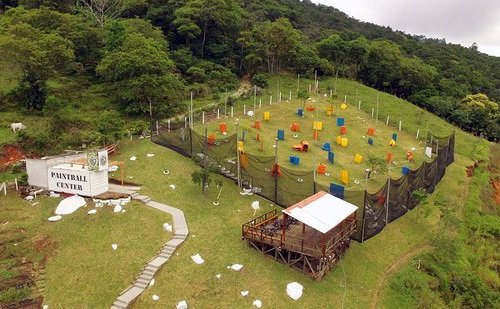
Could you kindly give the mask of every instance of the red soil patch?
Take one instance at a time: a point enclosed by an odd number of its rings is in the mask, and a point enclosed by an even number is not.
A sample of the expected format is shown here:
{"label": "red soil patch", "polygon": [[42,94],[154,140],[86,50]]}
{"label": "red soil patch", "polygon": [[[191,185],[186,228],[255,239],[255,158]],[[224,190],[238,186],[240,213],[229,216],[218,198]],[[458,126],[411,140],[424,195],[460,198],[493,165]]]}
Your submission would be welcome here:
{"label": "red soil patch", "polygon": [[26,158],[25,154],[22,151],[18,146],[12,145],[4,145],[2,148],[2,153],[0,156],[0,169],[4,168],[9,165],[12,164],[16,163]]}
{"label": "red soil patch", "polygon": [[493,198],[497,205],[500,205],[500,180],[495,180],[491,179],[490,182],[494,190],[493,197]]}

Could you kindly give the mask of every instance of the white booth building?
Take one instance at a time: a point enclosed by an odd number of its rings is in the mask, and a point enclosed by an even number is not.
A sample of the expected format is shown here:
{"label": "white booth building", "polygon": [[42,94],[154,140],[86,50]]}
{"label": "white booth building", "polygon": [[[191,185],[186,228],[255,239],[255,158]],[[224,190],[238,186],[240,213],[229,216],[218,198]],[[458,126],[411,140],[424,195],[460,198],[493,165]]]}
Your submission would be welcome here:
{"label": "white booth building", "polygon": [[53,191],[92,197],[104,193],[108,191],[108,155],[106,149],[98,152],[52,157],[47,157],[39,159],[26,159],[26,168],[28,176],[28,183],[31,185],[44,188]]}

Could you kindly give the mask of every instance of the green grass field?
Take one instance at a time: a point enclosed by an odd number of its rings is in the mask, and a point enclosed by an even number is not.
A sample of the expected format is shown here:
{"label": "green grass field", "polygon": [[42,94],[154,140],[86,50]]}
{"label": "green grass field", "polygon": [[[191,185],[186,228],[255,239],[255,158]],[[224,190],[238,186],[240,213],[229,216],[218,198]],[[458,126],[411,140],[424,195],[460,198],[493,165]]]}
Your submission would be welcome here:
{"label": "green grass field", "polygon": [[[170,150],[142,141],[122,144],[120,157],[125,160],[132,155],[139,157],[137,161],[126,161],[127,177],[144,184],[142,191],[156,200],[183,209],[192,235],[180,248],[177,255],[170,260],[156,278],[156,284],[140,297],[135,307],[142,308],[172,306],[184,298],[190,306],[228,308],[251,306],[252,300],[259,297],[267,307],[320,307],[327,303],[334,307],[341,306],[344,293],[344,274],[341,264],[321,282],[316,282],[300,273],[261,255],[241,241],[241,224],[254,218],[250,204],[254,200],[260,200],[262,209],[257,215],[272,209],[270,203],[258,197],[242,197],[231,182],[225,178],[220,206],[212,206],[219,189],[212,186],[205,197],[200,188],[192,184],[190,175],[196,168],[189,158],[182,157]],[[431,215],[424,217],[423,211],[418,208],[392,223],[380,234],[363,244],[354,243],[342,261],[347,281],[345,303],[346,307],[362,308],[368,306],[378,279],[385,269],[414,247],[427,242],[437,221],[438,212],[431,209]],[[455,163],[447,171],[447,175],[438,186],[435,195],[456,204],[460,202],[462,189],[463,167]],[[304,295],[298,302],[294,302],[285,295],[286,283],[297,281],[305,286]],[[228,271],[226,266],[239,262],[245,266],[242,272]],[[195,265],[189,257],[198,253],[207,261],[202,265]],[[239,292],[246,289],[251,292],[248,298],[240,297]],[[161,297],[159,301],[153,302],[151,297],[154,293]],[[161,172],[167,168],[172,172],[167,177]],[[154,153],[155,157],[147,158],[145,153]],[[171,190],[169,184],[175,184],[177,189]],[[222,275],[221,280],[215,277],[218,272]],[[469,162],[461,157],[458,162]]]}
{"label": "green grass field", "polygon": [[[39,203],[33,206],[27,201],[21,199],[13,192],[1,197],[0,210],[0,233],[3,246],[0,256],[0,269],[8,271],[10,283],[20,279],[15,277],[24,273],[30,273],[37,283],[31,292],[35,296],[41,294],[44,298],[43,304],[49,304],[51,308],[101,308],[108,307],[122,290],[129,285],[142,267],[171,236],[162,229],[163,223],[172,221],[168,215],[147,207],[140,203],[134,202],[125,206],[126,213],[115,214],[111,207],[99,209],[96,215],[90,216],[86,214],[91,205],[79,210],[73,214],[65,216],[60,222],[51,223],[46,220],[52,215],[60,199],[44,197],[34,200]],[[3,298],[8,292],[0,283],[0,304],[9,300]],[[114,252],[110,246],[114,243],[118,244],[118,249]],[[8,286],[9,281],[3,281]]]}
{"label": "green grass field", "polygon": [[[281,308],[285,307],[298,308],[341,307],[364,308],[373,304],[373,294],[385,270],[409,252],[431,241],[440,213],[435,209],[420,206],[387,226],[380,234],[362,244],[354,243],[339,265],[319,283],[302,274],[268,258],[249,248],[241,238],[241,225],[255,217],[250,204],[259,199],[262,208],[256,216],[277,207],[257,196],[241,196],[233,182],[217,175],[223,182],[220,206],[212,206],[219,190],[213,183],[205,196],[201,192],[201,188],[192,184],[191,173],[199,168],[190,159],[145,140],[120,142],[116,159],[125,161],[126,181],[142,184],[141,193],[184,211],[190,231],[189,238],[156,276],[156,284],[145,292],[135,304],[135,308],[171,307],[185,298],[191,308],[229,308],[250,307],[254,299],[261,299],[265,307]],[[171,218],[139,204],[128,205],[127,214],[114,215],[108,208],[92,218],[80,211],[55,224],[50,224],[45,220],[54,209],[56,200],[45,199],[32,208],[11,193],[0,207],[0,223],[12,221],[0,229],[24,228],[28,233],[22,248],[8,245],[7,249],[19,252],[19,256],[32,254],[37,264],[44,256],[33,251],[33,241],[41,235],[48,236],[57,245],[42,252],[49,253],[45,275],[37,273],[36,277],[46,285],[41,292],[50,308],[108,308],[121,290],[129,285],[147,260],[155,254],[168,235],[161,232],[161,224]],[[337,155],[330,181],[335,181],[335,169],[342,166],[363,169],[365,163],[358,166],[351,163],[356,148],[363,150],[365,158],[371,152],[363,136],[368,126],[373,124],[371,109],[376,99],[376,91],[351,81],[338,80],[337,91],[341,100],[345,92],[353,93],[357,90],[365,115],[352,104],[344,111],[338,109],[339,101],[334,103],[336,113],[345,113],[348,129],[349,146],[346,150],[334,144],[338,129],[332,119],[325,118],[325,101],[318,111],[319,116],[324,118],[324,128],[320,135],[320,142],[330,140]],[[445,135],[455,129],[443,121],[399,99],[380,93],[379,120],[386,118],[382,111],[391,111],[391,119],[402,118],[403,126],[395,160],[404,159],[405,149],[414,145],[416,130],[421,127],[421,137],[429,122],[429,131]],[[451,165],[430,200],[439,199],[458,207],[463,204],[465,188],[465,166],[470,165],[476,153],[486,142],[457,130],[455,163]],[[262,124],[269,127],[269,136],[263,137],[268,144],[264,151],[272,154],[272,141],[278,128],[285,127],[286,140],[280,144],[280,157],[286,162],[292,151],[290,145],[295,142],[288,127],[291,122],[303,121],[301,135],[307,136],[312,145],[312,120],[317,118],[316,113],[306,113],[309,117],[300,119],[294,114],[300,103],[294,98],[291,103],[272,104],[271,122]],[[395,129],[395,122],[388,127],[380,121],[374,147],[383,158],[389,148],[386,143]],[[303,298],[295,302],[286,296],[286,283],[296,281],[305,286]],[[313,167],[313,153],[317,154],[317,163],[327,158],[317,144],[314,152],[301,154],[301,167]],[[280,78],[280,89],[296,89],[296,81],[291,77],[272,77],[270,89],[275,89]],[[197,253],[205,259],[205,265],[195,265],[189,257]],[[226,266],[239,262],[245,266],[241,272],[229,271]],[[248,151],[257,146],[251,133],[246,133]],[[242,104],[253,105],[253,98],[238,102],[236,109],[242,110]],[[386,301],[386,294],[382,292],[381,307],[394,302],[394,297]],[[250,120],[239,116],[240,127],[250,126]],[[88,91],[90,96],[100,96],[101,90],[93,88]],[[333,84],[333,79],[319,83],[322,88]],[[250,295],[244,298],[239,295],[241,290],[250,290]],[[115,241],[120,248],[113,252],[110,245]],[[152,294],[160,295],[160,301],[152,302]],[[393,170],[392,178],[398,178],[401,171]],[[212,123],[210,131],[214,132],[219,123]],[[2,114],[3,119],[9,119],[15,114]],[[378,184],[375,180],[368,185],[373,189]],[[349,123],[353,119],[359,122],[359,127]],[[138,156],[136,161],[127,160],[131,155]],[[269,91],[262,98],[269,103]],[[195,129],[202,131],[204,127],[197,123]],[[161,172],[166,169],[172,171],[168,176]],[[351,175],[351,180],[358,177],[355,170]],[[155,153],[154,157],[146,157],[147,153]],[[288,108],[283,115],[283,105]],[[235,122],[230,118],[228,125]],[[221,279],[214,277],[220,273]]]}

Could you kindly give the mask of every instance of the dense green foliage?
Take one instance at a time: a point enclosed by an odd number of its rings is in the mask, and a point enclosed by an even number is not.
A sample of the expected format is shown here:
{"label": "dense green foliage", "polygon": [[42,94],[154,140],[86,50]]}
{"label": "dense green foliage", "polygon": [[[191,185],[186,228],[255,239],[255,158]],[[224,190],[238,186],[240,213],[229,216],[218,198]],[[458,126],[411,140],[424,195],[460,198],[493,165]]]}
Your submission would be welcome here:
{"label": "dense green foliage", "polygon": [[[490,150],[491,158],[479,155],[480,164],[474,171],[474,176],[463,186],[472,188],[467,196],[464,207],[456,207],[444,198],[435,198],[430,202],[426,202],[424,208],[429,211],[438,211],[440,215],[440,220],[432,242],[433,248],[430,252],[421,256],[413,263],[395,277],[390,284],[389,303],[399,304],[408,303],[407,307],[430,307],[497,308],[500,304],[500,298],[498,292],[500,285],[498,273],[498,242],[500,221],[498,214],[498,208],[492,198],[492,190],[488,182],[492,179],[499,179],[498,168],[500,162],[498,145],[493,145]],[[486,144],[478,144],[475,150],[477,154],[485,151]],[[487,161],[491,163],[487,169]]]}
{"label": "dense green foliage", "polygon": [[388,28],[358,21],[333,8],[297,0],[280,1],[276,0],[239,1],[225,0],[165,0],[125,0],[118,3],[103,1],[101,5],[110,9],[98,14],[87,6],[88,1],[75,1],[21,0],[0,2],[2,8],[20,6],[8,9],[1,20],[0,49],[13,60],[11,64],[20,72],[18,87],[12,92],[14,100],[32,109],[42,109],[47,96],[47,80],[64,76],[84,76],[94,82],[107,82],[109,87],[109,94],[123,112],[133,115],[153,113],[157,117],[173,116],[179,108],[178,101],[190,91],[197,95],[217,95],[236,87],[236,75],[264,72],[276,73],[292,71],[301,75],[336,76],[351,78],[406,99],[456,124],[466,130],[498,141],[500,134],[500,114],[497,102],[500,98],[500,58],[479,53],[476,46],[468,48],[446,43],[445,39],[429,39],[422,36],[411,36]]}

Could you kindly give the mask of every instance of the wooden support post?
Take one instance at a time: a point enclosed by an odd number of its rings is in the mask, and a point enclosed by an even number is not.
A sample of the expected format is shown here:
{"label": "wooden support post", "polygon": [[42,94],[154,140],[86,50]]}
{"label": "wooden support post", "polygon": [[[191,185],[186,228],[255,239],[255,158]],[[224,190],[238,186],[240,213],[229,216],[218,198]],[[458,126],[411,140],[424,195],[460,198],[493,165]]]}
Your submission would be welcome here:
{"label": "wooden support post", "polygon": [[390,116],[389,115],[387,117],[386,124],[388,127]]}

